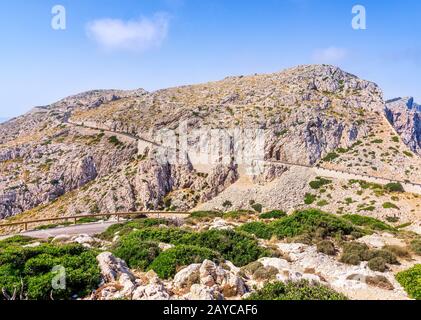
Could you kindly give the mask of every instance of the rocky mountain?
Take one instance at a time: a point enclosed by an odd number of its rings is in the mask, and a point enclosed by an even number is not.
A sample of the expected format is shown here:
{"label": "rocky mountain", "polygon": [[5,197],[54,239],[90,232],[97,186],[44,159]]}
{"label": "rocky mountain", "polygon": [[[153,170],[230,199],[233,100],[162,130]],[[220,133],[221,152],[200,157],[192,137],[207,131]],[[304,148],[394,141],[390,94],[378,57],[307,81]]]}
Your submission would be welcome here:
{"label": "rocky mountain", "polygon": [[[281,183],[279,189],[284,194],[272,195],[266,206],[283,206],[290,210],[302,203],[308,188],[308,181],[316,176],[311,172],[307,174],[304,168],[322,166],[388,178],[421,182],[419,171],[420,158],[404,155],[408,148],[400,141],[388,141],[395,133],[384,118],[384,103],[381,90],[376,84],[358,78],[334,66],[322,65],[309,65],[296,67],[277,73],[260,75],[229,77],[221,81],[149,92],[143,90],[129,91],[92,91],[67,98],[48,106],[37,107],[27,114],[0,125],[0,217],[25,217],[66,216],[83,213],[150,210],[156,209],[189,210],[205,205],[221,208],[248,206],[251,201],[265,201],[269,193],[264,190],[266,198],[260,199],[256,190],[272,183]],[[229,142],[224,152],[205,147],[215,145],[212,135],[215,129],[222,130]],[[407,130],[411,137],[417,136],[419,146],[419,133],[410,133],[411,125],[399,127],[403,117],[393,116],[393,123],[400,135]],[[237,201],[229,198],[238,193],[236,187],[248,189],[246,197]],[[300,165],[302,170],[280,165],[269,165],[269,160]],[[419,128],[419,117],[415,111],[407,109],[412,116],[412,128]],[[413,212],[417,203],[405,204],[405,212]],[[235,140],[233,131],[246,129],[249,135],[240,134]],[[255,156],[267,163],[256,170]],[[185,142],[179,138],[182,132],[189,134]],[[391,146],[399,151],[385,156]],[[389,137],[374,143],[378,135]],[[205,161],[196,161],[198,156],[205,156]],[[296,192],[293,197],[287,193],[295,188]],[[401,138],[412,148],[411,141]],[[336,210],[342,205],[331,203]],[[359,210],[355,204],[348,210]],[[259,141],[264,142],[260,150]]]}
{"label": "rocky mountain", "polygon": [[405,143],[410,147],[412,151],[421,155],[421,106],[416,104],[411,96],[406,98],[398,98],[386,102],[385,112],[388,119]]}

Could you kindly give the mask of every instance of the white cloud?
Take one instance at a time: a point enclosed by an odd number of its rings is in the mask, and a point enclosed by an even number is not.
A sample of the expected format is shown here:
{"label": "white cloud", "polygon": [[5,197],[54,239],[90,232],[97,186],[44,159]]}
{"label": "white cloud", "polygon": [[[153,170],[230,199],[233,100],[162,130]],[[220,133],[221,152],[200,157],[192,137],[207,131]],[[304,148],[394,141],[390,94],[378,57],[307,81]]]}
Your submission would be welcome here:
{"label": "white cloud", "polygon": [[101,19],[92,21],[87,24],[87,35],[103,47],[108,50],[121,50],[141,52],[160,46],[167,36],[169,24],[169,18],[167,14],[160,13],[155,15],[151,18],[143,17],[137,20],[126,21],[117,19]]}
{"label": "white cloud", "polygon": [[316,49],[313,54],[313,60],[320,63],[333,63],[338,62],[343,60],[348,56],[348,52],[347,50],[343,48],[333,47],[327,47],[329,48],[320,49]]}

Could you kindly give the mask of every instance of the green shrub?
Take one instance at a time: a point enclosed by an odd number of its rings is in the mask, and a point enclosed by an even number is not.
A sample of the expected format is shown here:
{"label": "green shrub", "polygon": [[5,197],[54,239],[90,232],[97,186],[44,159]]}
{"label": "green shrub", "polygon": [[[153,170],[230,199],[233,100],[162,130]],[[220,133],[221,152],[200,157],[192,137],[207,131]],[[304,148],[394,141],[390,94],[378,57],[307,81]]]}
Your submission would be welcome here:
{"label": "green shrub", "polygon": [[255,214],[256,213],[248,210],[238,210],[236,211],[231,211],[224,214],[223,213],[223,218],[226,219],[234,219],[232,220],[240,219],[246,216]]}
{"label": "green shrub", "polygon": [[398,207],[394,204],[390,202],[386,202],[383,204],[383,208],[386,209],[399,209],[399,207]]}
{"label": "green shrub", "polygon": [[316,190],[322,188],[323,186],[331,184],[332,182],[333,181],[322,178],[319,177],[315,180],[310,182],[309,184],[311,188]]}
{"label": "green shrub", "polygon": [[358,265],[363,260],[363,256],[369,249],[367,245],[362,243],[356,242],[351,242],[347,243],[344,243],[343,248],[343,252],[340,261],[344,263],[354,265]]}
{"label": "green shrub", "polygon": [[223,258],[232,262],[236,266],[241,267],[259,259],[260,257],[271,255],[271,252],[259,246],[258,241],[246,233],[229,230],[211,230],[199,233],[193,233],[188,236],[183,238],[183,244],[190,244],[211,249],[221,254]]}
{"label": "green shrub", "polygon": [[118,147],[123,145],[123,144],[116,136],[112,136],[108,138],[108,142]]}
{"label": "green shrub", "polygon": [[[348,243],[344,243],[343,248],[343,252],[340,261],[344,263],[353,265],[357,265],[361,263],[361,261],[369,261],[369,268],[375,271],[379,271],[384,272],[386,269],[386,263],[393,264],[399,264],[395,254],[388,250],[376,250],[370,249],[366,244],[357,242],[350,242]],[[382,266],[384,262],[384,269]]]}
{"label": "green shrub", "polygon": [[150,270],[154,270],[160,278],[165,279],[172,277],[179,271],[181,267],[189,265],[195,263],[201,263],[205,260],[219,261],[221,257],[218,252],[205,248],[195,246],[185,245],[180,245],[161,253],[151,264],[148,269]]}
{"label": "green shrub", "polygon": [[240,228],[239,226],[239,230],[255,235],[257,238],[269,240],[273,236],[274,228],[269,225],[265,223],[259,222],[250,222],[252,223],[243,224]]}
{"label": "green shrub", "polygon": [[324,240],[317,243],[317,251],[324,254],[332,256],[336,255],[336,251],[335,246],[333,242],[328,240]]}
{"label": "green shrub", "polygon": [[419,264],[411,268],[411,269],[398,273],[396,276],[397,281],[399,282],[406,291],[410,297],[417,300],[421,300],[421,265]]}
{"label": "green shrub", "polygon": [[140,230],[132,232],[129,234],[121,238],[120,242],[126,241],[131,243],[148,241],[151,242],[159,242],[177,245],[178,244],[187,244],[188,239],[191,234],[191,232],[176,228],[158,228],[151,227],[147,228],[144,228]]}
{"label": "green shrub", "polygon": [[339,156],[340,155],[334,152],[331,152],[327,154],[322,160],[328,162],[332,161],[338,158]]}
{"label": "green shrub", "polygon": [[[19,293],[21,290],[21,279],[23,283],[23,292],[32,300],[50,300],[51,293],[55,299],[71,299],[75,294],[79,297],[84,297],[97,288],[100,282],[100,275],[95,252],[84,248],[83,246],[74,244],[68,245],[61,245],[43,244],[37,247],[31,248],[17,247],[16,242],[10,246],[6,246],[3,242],[0,247],[0,288],[5,288],[6,292],[12,293],[16,288]],[[52,269],[57,266],[61,266],[65,268],[66,276],[66,289],[53,290],[52,285],[53,278],[57,275]]]}
{"label": "green shrub", "polygon": [[386,217],[386,220],[390,223],[395,223],[399,222],[399,217],[393,216],[390,216]]}
{"label": "green shrub", "polygon": [[250,207],[254,208],[252,209],[259,213],[261,213],[263,209],[263,206],[261,204],[257,203],[254,204]]}
{"label": "green shrub", "polygon": [[389,191],[390,192],[405,192],[405,191],[401,183],[397,182],[393,182],[395,183],[391,183],[387,184],[384,186],[385,190]]}
{"label": "green shrub", "polygon": [[227,200],[222,204],[223,207],[227,209],[231,207],[232,207],[232,202],[231,202]]}
{"label": "green shrub", "polygon": [[358,215],[354,214],[355,215],[344,215],[343,218],[350,221],[351,222],[355,225],[365,227],[367,227],[373,230],[384,231],[388,231],[393,232],[397,230],[393,227],[377,219],[370,217]]}
{"label": "green shrub", "polygon": [[90,217],[83,217],[85,218],[81,218],[76,221],[77,224],[81,224],[94,223],[101,221],[102,219]]}
{"label": "green shrub", "polygon": [[287,216],[287,214],[283,211],[278,210],[274,210],[272,211],[271,211],[264,213],[259,216],[259,218],[264,219],[279,219]]}
{"label": "green shrub", "polygon": [[329,204],[327,200],[322,200],[318,202],[317,201],[317,206],[321,207],[325,206]]}
{"label": "green shrub", "polygon": [[421,255],[421,239],[418,239],[411,241],[410,246],[411,249],[415,254],[420,255]]}
{"label": "green shrub", "polygon": [[272,223],[272,225],[275,229],[274,233],[280,238],[293,237],[306,233],[315,233],[317,232],[324,237],[340,235],[349,235],[354,232],[359,232],[360,230],[352,225],[349,221],[328,213],[315,209],[308,209],[310,210],[298,211],[292,215],[279,220]]}
{"label": "green shrub", "polygon": [[223,258],[230,261],[240,267],[258,259],[263,256],[271,253],[267,250],[259,246],[258,241],[248,234],[241,232],[237,232],[230,230],[212,230],[196,233],[174,228],[145,228],[131,233],[126,236],[121,238],[121,241],[138,242],[143,242],[147,241],[168,243],[175,245],[191,245],[203,248],[207,248],[219,252]]}
{"label": "green shrub", "polygon": [[376,257],[374,258],[369,260],[368,262],[368,266],[371,270],[379,272],[385,272],[387,269],[386,260],[381,257]]}
{"label": "green shrub", "polygon": [[130,221],[125,223],[117,224],[111,226],[104,232],[98,236],[100,239],[107,240],[112,240],[117,232],[121,236],[131,233],[135,229],[140,229],[152,227],[156,227],[160,225],[168,225],[170,224],[169,220],[161,219],[137,219],[139,220]]}
{"label": "green shrub", "polygon": [[156,242],[141,242],[134,238],[130,237],[118,242],[115,246],[113,250],[114,255],[122,259],[127,263],[130,268],[135,268],[140,270],[144,272],[153,261],[161,252],[160,248]]}
{"label": "green shrub", "polygon": [[317,198],[317,196],[309,193],[306,193],[305,196],[304,203],[308,205],[309,205],[313,204],[316,200]]}
{"label": "green shrub", "polygon": [[216,218],[221,218],[223,217],[223,213],[222,212],[212,211],[195,211],[197,212],[192,212],[188,218],[187,219],[188,223],[190,221],[210,221],[215,219]]}
{"label": "green shrub", "polygon": [[395,245],[387,245],[383,247],[383,250],[388,251],[392,253],[397,257],[404,258],[410,258],[410,253],[406,247],[403,247]]}
{"label": "green shrub", "polygon": [[252,276],[257,270],[263,267],[264,267],[263,264],[257,261],[255,261],[241,268],[241,271],[243,274]]}
{"label": "green shrub", "polygon": [[251,295],[247,300],[347,300],[347,297],[325,286],[318,284],[311,284],[307,281],[299,281],[297,282],[292,282],[284,283],[280,282],[268,283],[261,289]]}
{"label": "green shrub", "polygon": [[265,280],[267,281],[276,279],[276,276],[279,272],[280,271],[276,268],[271,266],[267,267],[263,267],[263,266],[259,268],[253,273],[253,278],[256,280],[261,281]]}
{"label": "green shrub", "polygon": [[28,244],[35,240],[35,239],[25,236],[18,235],[16,236],[10,237],[0,241],[0,250],[3,248],[7,248],[11,246],[20,246]]}

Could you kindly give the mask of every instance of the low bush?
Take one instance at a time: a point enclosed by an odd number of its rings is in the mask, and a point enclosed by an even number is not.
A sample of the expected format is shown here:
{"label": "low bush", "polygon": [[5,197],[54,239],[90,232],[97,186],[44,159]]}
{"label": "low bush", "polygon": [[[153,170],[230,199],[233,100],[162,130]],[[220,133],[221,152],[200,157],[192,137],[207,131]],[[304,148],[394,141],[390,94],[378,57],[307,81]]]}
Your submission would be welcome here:
{"label": "low bush", "polygon": [[237,229],[254,235],[258,238],[269,240],[273,236],[274,230],[274,229],[271,225],[261,222],[252,222],[250,223],[244,224],[240,227]]}
{"label": "low bush", "polygon": [[316,190],[322,188],[324,186],[331,184],[332,182],[333,181],[322,178],[319,177],[315,180],[310,182],[309,184],[311,188]]}
{"label": "low bush", "polygon": [[317,243],[317,250],[319,253],[323,253],[327,255],[333,256],[336,255],[336,251],[335,246],[333,242],[328,240],[324,240]]}
{"label": "low bush", "polygon": [[147,241],[152,242],[158,242],[172,244],[176,245],[179,244],[185,244],[188,240],[191,232],[176,228],[160,228],[148,227],[140,230],[134,231],[121,238],[120,242],[124,242],[133,243],[138,242],[138,243]]}
{"label": "low bush", "polygon": [[410,252],[409,251],[406,247],[403,247],[395,245],[387,245],[382,249],[393,253],[396,257],[405,258],[410,258],[411,256]]}
{"label": "low bush", "polygon": [[268,281],[276,279],[276,276],[279,272],[280,271],[276,268],[271,266],[267,267],[263,267],[263,266],[254,271],[253,276],[254,279],[260,281],[264,281],[264,280]]}
{"label": "low bush", "polygon": [[343,218],[350,221],[351,222],[355,225],[363,227],[366,227],[372,230],[382,231],[386,231],[395,232],[396,230],[395,228],[391,226],[386,223],[374,218],[370,217],[355,214],[351,215],[344,215]]}
{"label": "low bush", "polygon": [[261,289],[249,296],[246,300],[347,300],[347,297],[325,286],[318,284],[311,284],[307,281],[300,281],[296,282],[287,282],[289,283],[278,282],[268,283]]}
{"label": "low bush", "polygon": [[272,211],[271,211],[264,213],[259,216],[259,218],[264,219],[279,219],[287,216],[287,214],[283,211],[278,210],[274,210]]}
{"label": "low bush", "polygon": [[399,209],[399,207],[394,204],[390,202],[386,202],[382,205],[384,209]]}
{"label": "low bush", "polygon": [[133,237],[129,237],[118,242],[115,246],[112,251],[114,255],[122,259],[127,263],[130,268],[138,269],[144,272],[153,261],[161,252],[157,242],[147,242],[149,241],[142,242],[137,239]]}
{"label": "low bush", "polygon": [[226,219],[230,219],[234,220],[241,219],[250,215],[254,215],[255,213],[255,212],[247,210],[240,210],[236,211],[231,211],[224,214],[223,213],[223,218]]}
{"label": "low bush", "polygon": [[263,264],[257,261],[255,261],[241,268],[241,273],[242,273],[246,275],[252,276],[257,270],[263,267],[264,267]]}
{"label": "low bush", "polygon": [[371,270],[381,272],[385,272],[387,269],[386,260],[381,257],[376,257],[374,258],[369,260],[368,262],[368,266]]}
{"label": "low bush", "polygon": [[253,209],[255,211],[259,213],[261,213],[263,209],[263,206],[261,204],[257,203],[256,203],[251,206]]}
{"label": "low bush", "polygon": [[[80,245],[73,244],[69,245],[59,245],[45,244],[32,248],[25,248],[17,246],[17,242],[26,241],[21,239],[14,239],[15,242],[9,242],[9,245],[0,242],[0,288],[4,289],[11,295],[16,288],[17,292],[22,292],[31,300],[50,300],[52,295],[56,299],[61,299],[65,300],[70,299],[75,295],[79,297],[84,297],[97,288],[100,282],[100,273],[96,259],[96,252],[86,249]],[[58,274],[52,270],[57,266],[61,266],[65,268],[66,276],[66,285],[65,289],[52,289],[52,281]]]}
{"label": "low bush", "polygon": [[13,246],[20,246],[28,244],[35,240],[33,238],[25,236],[18,235],[16,236],[10,237],[4,240],[0,241],[0,250],[6,248]]}
{"label": "low bush", "polygon": [[352,233],[361,232],[358,228],[352,225],[349,221],[328,213],[315,209],[308,209],[310,210],[298,211],[292,215],[279,220],[272,223],[272,225],[275,229],[274,234],[280,238],[293,237],[307,233],[311,233],[313,234],[317,232],[321,237],[333,237],[337,235],[349,235]]}
{"label": "low bush", "polygon": [[398,273],[396,276],[397,281],[399,282],[411,298],[418,300],[421,300],[421,265],[419,264],[408,270]]}
{"label": "low bush", "polygon": [[317,198],[317,196],[309,193],[306,193],[305,196],[304,203],[308,205],[309,205],[313,204],[316,200]]}
{"label": "low bush", "polygon": [[120,239],[121,242],[128,241],[131,243],[148,241],[157,242],[161,242],[176,245],[191,245],[216,251],[220,253],[223,258],[230,261],[239,267],[243,266],[264,256],[272,254],[270,251],[259,246],[258,241],[246,233],[242,232],[237,232],[230,230],[212,230],[201,232],[192,232],[174,228],[146,228],[131,233]]}
{"label": "low bush", "polygon": [[242,232],[237,232],[230,230],[211,230],[199,233],[193,233],[182,239],[183,244],[189,244],[207,248],[214,250],[220,253],[223,258],[230,261],[239,267],[244,266],[265,256],[270,256],[274,254],[272,252],[259,246],[258,241],[246,233]]}
{"label": "low bush", "polygon": [[386,264],[399,264],[396,256],[393,252],[384,249],[380,250],[371,249],[365,244],[356,242],[343,243],[343,252],[340,261],[347,264],[355,265],[359,265],[363,261],[369,261],[368,267],[374,271],[379,271],[384,272],[386,269]]}
{"label": "low bush", "polygon": [[393,182],[393,183],[386,184],[384,187],[384,189],[390,192],[403,192],[405,191],[401,183],[397,182]]}
{"label": "low bush", "polygon": [[410,246],[411,249],[415,254],[420,255],[421,255],[421,239],[418,239],[411,241]]}
{"label": "low bush", "polygon": [[212,221],[216,218],[221,218],[223,217],[223,213],[222,212],[214,211],[195,211],[197,212],[192,212],[188,218],[187,217],[186,222],[203,221]]}
{"label": "low bush", "polygon": [[111,226],[104,232],[97,237],[104,240],[112,240],[116,234],[123,236],[130,233],[136,229],[140,229],[162,225],[171,225],[170,221],[165,219],[137,219],[139,220],[130,221],[125,223],[117,224]]}
{"label": "low bush", "polygon": [[340,155],[334,152],[331,152],[327,154],[322,160],[328,162],[332,161],[338,158],[339,156]]}
{"label": "low bush", "polygon": [[219,261],[222,258],[218,252],[209,249],[196,246],[186,245],[180,245],[161,253],[151,264],[148,269],[150,270],[154,270],[160,278],[165,279],[172,277],[179,271],[181,267],[189,265],[195,263],[201,263],[205,260]]}

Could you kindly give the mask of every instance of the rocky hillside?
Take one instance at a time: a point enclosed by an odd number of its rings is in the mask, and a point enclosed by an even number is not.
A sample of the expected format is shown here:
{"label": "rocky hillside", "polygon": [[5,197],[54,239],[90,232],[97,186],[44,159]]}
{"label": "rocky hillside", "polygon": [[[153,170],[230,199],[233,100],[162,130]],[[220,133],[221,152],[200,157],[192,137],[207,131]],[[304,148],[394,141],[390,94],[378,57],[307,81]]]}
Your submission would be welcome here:
{"label": "rocky hillside", "polygon": [[[190,133],[198,129],[245,129],[264,133],[263,159],[308,166],[325,166],[338,165],[340,169],[350,170],[350,161],[357,162],[352,170],[360,173],[362,167],[369,174],[395,179],[397,169],[399,178],[420,182],[420,158],[404,154],[408,148],[402,141],[394,141],[395,131],[385,122],[382,92],[376,84],[360,79],[333,66],[312,65],[297,67],[273,74],[231,77],[217,82],[166,89],[149,93],[143,90],[129,91],[93,91],[70,97],[49,106],[35,108],[27,114],[0,125],[0,218],[15,216],[19,218],[54,216],[66,216],[83,213],[149,210],[156,209],[189,210],[204,205],[219,196],[222,204],[242,205],[224,196],[233,187],[240,185],[253,194],[255,188],[284,180],[280,189],[286,192],[296,185],[299,195],[293,199],[302,204],[306,191],[299,184],[307,185],[314,178],[311,174],[302,179],[294,176],[288,167],[269,165],[253,176],[247,175],[247,170],[236,157],[237,144],[248,144],[244,139],[231,143],[224,161],[217,155],[216,160],[204,163],[194,163],[192,152],[182,153],[180,140],[172,146],[181,162],[162,161],[160,157],[162,139],[157,139],[164,130],[175,130],[177,136],[182,128]],[[189,150],[197,149],[211,140],[206,134],[187,139]],[[282,206],[283,195],[274,195],[268,206]],[[420,201],[413,200],[405,212],[414,212]],[[387,155],[383,148],[394,147],[401,151]],[[392,139],[393,146],[380,144],[388,139]],[[254,199],[241,199],[245,205]],[[298,203],[288,204],[288,211]],[[355,158],[354,152],[361,155]],[[411,147],[410,142],[402,138]]]}
{"label": "rocky hillside", "polygon": [[421,155],[421,107],[415,103],[413,98],[398,98],[393,100],[387,101],[385,110],[387,118],[401,137],[405,144],[409,146],[412,151]]}

